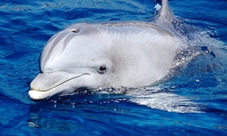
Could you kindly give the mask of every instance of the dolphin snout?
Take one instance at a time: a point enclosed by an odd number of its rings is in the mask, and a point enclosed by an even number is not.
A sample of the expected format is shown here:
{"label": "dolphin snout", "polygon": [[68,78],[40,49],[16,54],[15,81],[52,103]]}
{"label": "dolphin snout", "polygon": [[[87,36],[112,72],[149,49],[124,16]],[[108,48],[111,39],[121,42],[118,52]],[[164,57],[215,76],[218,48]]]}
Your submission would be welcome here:
{"label": "dolphin snout", "polygon": [[28,93],[31,99],[35,100],[39,100],[44,99],[54,94],[53,89],[63,83],[63,82],[69,78],[70,77],[65,75],[70,75],[64,72],[55,72],[53,73],[41,73],[37,75],[35,79],[31,82],[30,87],[30,91]]}
{"label": "dolphin snout", "polygon": [[44,92],[49,90],[58,85],[62,83],[65,79],[63,79],[63,75],[65,74],[62,73],[41,73],[37,75],[35,79],[31,82],[30,86],[31,90],[35,90]]}
{"label": "dolphin snout", "polygon": [[78,78],[83,76],[86,75],[91,75],[88,73],[74,74],[62,71],[54,71],[56,72],[42,73],[38,74],[35,79],[31,82],[30,86],[30,90],[28,93],[31,99],[35,100],[39,100],[47,98],[52,96],[63,91],[64,87],[63,88],[64,84],[66,87],[67,85],[73,87],[74,83],[73,84],[69,81],[73,81],[73,79],[78,79],[79,82],[79,80]]}

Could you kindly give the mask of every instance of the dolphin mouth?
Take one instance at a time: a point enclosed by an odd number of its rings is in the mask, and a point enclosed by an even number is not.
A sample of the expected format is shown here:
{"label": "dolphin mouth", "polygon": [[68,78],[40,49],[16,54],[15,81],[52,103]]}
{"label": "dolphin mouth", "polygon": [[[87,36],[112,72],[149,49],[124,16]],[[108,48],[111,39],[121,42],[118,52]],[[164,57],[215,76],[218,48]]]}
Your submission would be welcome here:
{"label": "dolphin mouth", "polygon": [[61,82],[46,90],[38,89],[38,90],[31,87],[30,86],[30,90],[34,90],[42,92],[46,92],[59,86],[69,81],[82,76],[85,75],[89,75],[91,74],[85,73],[74,77],[72,77]]}
{"label": "dolphin mouth", "polygon": [[49,95],[51,90],[45,91],[47,92],[43,92],[35,90],[29,90],[28,94],[30,98],[30,99],[38,101],[39,100],[40,100],[50,97]]}
{"label": "dolphin mouth", "polygon": [[[70,81],[77,78],[81,77],[85,75],[91,75],[88,73],[84,73],[76,76],[74,75],[70,75],[65,73],[60,72],[56,73],[46,73],[38,74],[36,78],[32,81],[30,85],[30,89],[28,93],[30,98],[34,100],[39,100],[47,98],[52,96],[56,94],[61,92],[61,91],[65,89],[61,89],[61,86]],[[55,89],[59,87],[60,89],[58,90]]]}

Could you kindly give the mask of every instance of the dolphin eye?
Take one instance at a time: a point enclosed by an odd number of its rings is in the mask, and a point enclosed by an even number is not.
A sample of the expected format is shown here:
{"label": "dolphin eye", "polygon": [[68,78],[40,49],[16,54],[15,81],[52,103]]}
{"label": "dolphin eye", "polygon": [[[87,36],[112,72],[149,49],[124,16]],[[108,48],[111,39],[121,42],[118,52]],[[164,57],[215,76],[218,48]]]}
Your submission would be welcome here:
{"label": "dolphin eye", "polygon": [[80,29],[72,29],[71,32],[75,33],[79,33]]}
{"label": "dolphin eye", "polygon": [[100,66],[98,70],[98,73],[103,74],[107,71],[106,64],[105,66],[104,64]]}

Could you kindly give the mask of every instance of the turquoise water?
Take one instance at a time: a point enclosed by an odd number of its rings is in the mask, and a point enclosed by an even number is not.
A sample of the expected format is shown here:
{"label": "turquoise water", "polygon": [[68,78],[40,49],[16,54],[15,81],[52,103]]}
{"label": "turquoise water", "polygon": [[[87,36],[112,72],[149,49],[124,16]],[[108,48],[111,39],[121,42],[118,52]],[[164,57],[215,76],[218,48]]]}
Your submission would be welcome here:
{"label": "turquoise water", "polygon": [[[195,31],[198,36],[208,35],[214,39],[203,42],[190,49],[200,53],[189,61],[187,65],[179,67],[178,72],[171,78],[148,89],[149,97],[145,97],[137,93],[138,97],[137,96],[93,94],[79,94],[72,96],[55,97],[41,102],[34,102],[30,100],[27,94],[30,83],[39,72],[39,56],[42,49],[48,39],[57,32],[74,23],[79,22],[91,22],[93,23],[115,21],[150,21],[154,15],[155,11],[154,7],[156,3],[151,0],[129,0],[126,2],[122,0],[111,1],[105,0],[77,0],[59,1],[61,0],[47,1],[6,1],[0,2],[0,69],[0,134],[3,135],[194,135],[227,135],[227,50],[226,46],[227,42],[227,9],[227,1],[223,0],[211,0],[213,1],[199,0],[195,1],[185,0],[180,1],[172,0],[170,2],[171,7],[175,15],[181,19],[185,24],[189,24],[195,26],[196,30],[192,29],[186,29],[185,34],[191,36]],[[147,102],[148,99],[157,101],[145,107],[140,101]],[[182,55],[187,57],[187,52]]]}

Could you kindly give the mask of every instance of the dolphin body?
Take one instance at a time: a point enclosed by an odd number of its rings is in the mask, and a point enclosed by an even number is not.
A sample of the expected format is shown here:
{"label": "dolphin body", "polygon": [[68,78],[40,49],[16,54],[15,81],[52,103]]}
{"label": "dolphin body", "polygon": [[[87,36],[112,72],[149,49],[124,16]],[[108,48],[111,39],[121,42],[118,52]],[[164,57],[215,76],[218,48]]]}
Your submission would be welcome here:
{"label": "dolphin body", "polygon": [[177,50],[181,48],[184,42],[179,35],[174,29],[172,23],[174,21],[174,17],[168,5],[168,0],[162,0],[162,6],[157,15],[152,22],[134,22],[112,23],[95,24],[81,23],[74,24],[54,35],[47,43],[43,49],[40,60],[40,65],[41,73],[37,75],[30,85],[30,90],[28,93],[31,99],[36,100],[44,99],[60,93],[71,93],[77,89],[85,87],[90,89],[105,88],[116,88],[125,87],[134,88],[148,86],[160,80],[167,75],[172,66],[173,59],[176,54]]}

